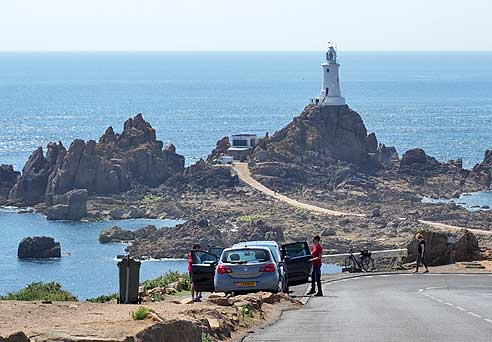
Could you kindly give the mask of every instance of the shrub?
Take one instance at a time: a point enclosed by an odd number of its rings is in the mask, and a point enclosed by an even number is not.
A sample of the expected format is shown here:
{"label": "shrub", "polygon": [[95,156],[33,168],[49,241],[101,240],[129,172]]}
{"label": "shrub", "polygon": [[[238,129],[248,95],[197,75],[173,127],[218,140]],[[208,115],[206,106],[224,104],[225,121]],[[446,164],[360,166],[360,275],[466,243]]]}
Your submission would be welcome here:
{"label": "shrub", "polygon": [[253,215],[247,215],[239,216],[237,219],[237,221],[249,223],[262,219],[268,218],[270,216],[266,215],[259,214],[255,214]]}
{"label": "shrub", "polygon": [[9,293],[5,296],[0,296],[0,300],[8,300],[31,301],[37,301],[41,300],[52,301],[77,301],[77,298],[68,292],[63,290],[60,284],[55,282],[46,283],[38,282],[34,282],[29,284],[23,289],[16,292]]}
{"label": "shrub", "polygon": [[204,333],[202,333],[201,340],[201,342],[211,342],[210,336],[208,334]]}
{"label": "shrub", "polygon": [[103,295],[93,298],[87,299],[88,302],[99,303],[103,303],[108,302],[114,299],[116,299],[120,296],[116,293],[108,295]]}
{"label": "shrub", "polygon": [[136,310],[131,313],[132,318],[135,320],[142,320],[146,318],[150,311],[145,307],[141,306]]}
{"label": "shrub", "polygon": [[145,281],[141,284],[148,290],[158,287],[164,288],[168,286],[168,285],[172,283],[179,282],[180,284],[181,290],[187,291],[191,289],[191,283],[190,285],[189,275],[185,273],[180,273],[176,271],[170,271],[164,275],[157,277],[157,278]]}

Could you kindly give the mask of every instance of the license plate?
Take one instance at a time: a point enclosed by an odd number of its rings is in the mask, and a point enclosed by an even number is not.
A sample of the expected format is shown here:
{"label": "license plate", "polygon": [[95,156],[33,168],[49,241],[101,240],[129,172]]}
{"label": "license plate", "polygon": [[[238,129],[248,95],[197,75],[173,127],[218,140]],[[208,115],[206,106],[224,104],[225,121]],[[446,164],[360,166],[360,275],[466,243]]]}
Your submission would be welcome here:
{"label": "license plate", "polygon": [[237,282],[235,283],[237,287],[249,287],[256,286],[256,282]]}

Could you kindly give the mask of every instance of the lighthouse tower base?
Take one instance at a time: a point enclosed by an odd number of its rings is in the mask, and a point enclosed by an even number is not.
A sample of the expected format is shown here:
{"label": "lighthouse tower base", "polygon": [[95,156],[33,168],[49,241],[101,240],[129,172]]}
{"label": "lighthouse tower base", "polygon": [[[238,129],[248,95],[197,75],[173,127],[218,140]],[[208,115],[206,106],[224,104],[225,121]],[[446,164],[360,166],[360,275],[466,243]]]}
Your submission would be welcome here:
{"label": "lighthouse tower base", "polygon": [[344,105],[346,104],[345,99],[345,98],[340,96],[338,97],[333,97],[327,96],[329,97],[318,97],[311,99],[311,103],[316,105],[323,106],[337,106]]}

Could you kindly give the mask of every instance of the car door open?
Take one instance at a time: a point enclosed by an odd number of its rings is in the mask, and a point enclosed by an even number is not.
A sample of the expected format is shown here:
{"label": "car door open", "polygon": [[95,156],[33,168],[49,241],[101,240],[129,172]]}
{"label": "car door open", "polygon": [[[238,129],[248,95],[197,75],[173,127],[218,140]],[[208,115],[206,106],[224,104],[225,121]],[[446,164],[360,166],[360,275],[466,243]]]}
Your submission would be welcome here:
{"label": "car door open", "polygon": [[311,270],[311,262],[309,262],[311,255],[307,242],[298,242],[281,245],[281,254],[284,262],[287,281],[288,286],[303,284],[309,282],[309,277]]}
{"label": "car door open", "polygon": [[195,291],[202,292],[214,292],[214,280],[215,270],[220,256],[205,251],[197,250],[191,250],[192,260],[192,280],[195,285]]}

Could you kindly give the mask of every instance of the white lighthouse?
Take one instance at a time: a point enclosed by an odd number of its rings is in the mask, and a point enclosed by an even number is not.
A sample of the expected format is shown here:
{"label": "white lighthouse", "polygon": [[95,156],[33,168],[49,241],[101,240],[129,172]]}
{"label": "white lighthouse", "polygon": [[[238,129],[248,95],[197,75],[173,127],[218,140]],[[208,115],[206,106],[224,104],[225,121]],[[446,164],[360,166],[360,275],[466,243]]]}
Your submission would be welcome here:
{"label": "white lighthouse", "polygon": [[345,105],[345,99],[341,95],[339,79],[339,68],[340,66],[337,62],[337,53],[335,47],[332,45],[330,45],[326,54],[326,62],[322,64],[323,75],[322,80],[322,85],[321,89],[320,96],[313,99],[312,98],[312,102],[317,105],[324,106],[328,106]]}

